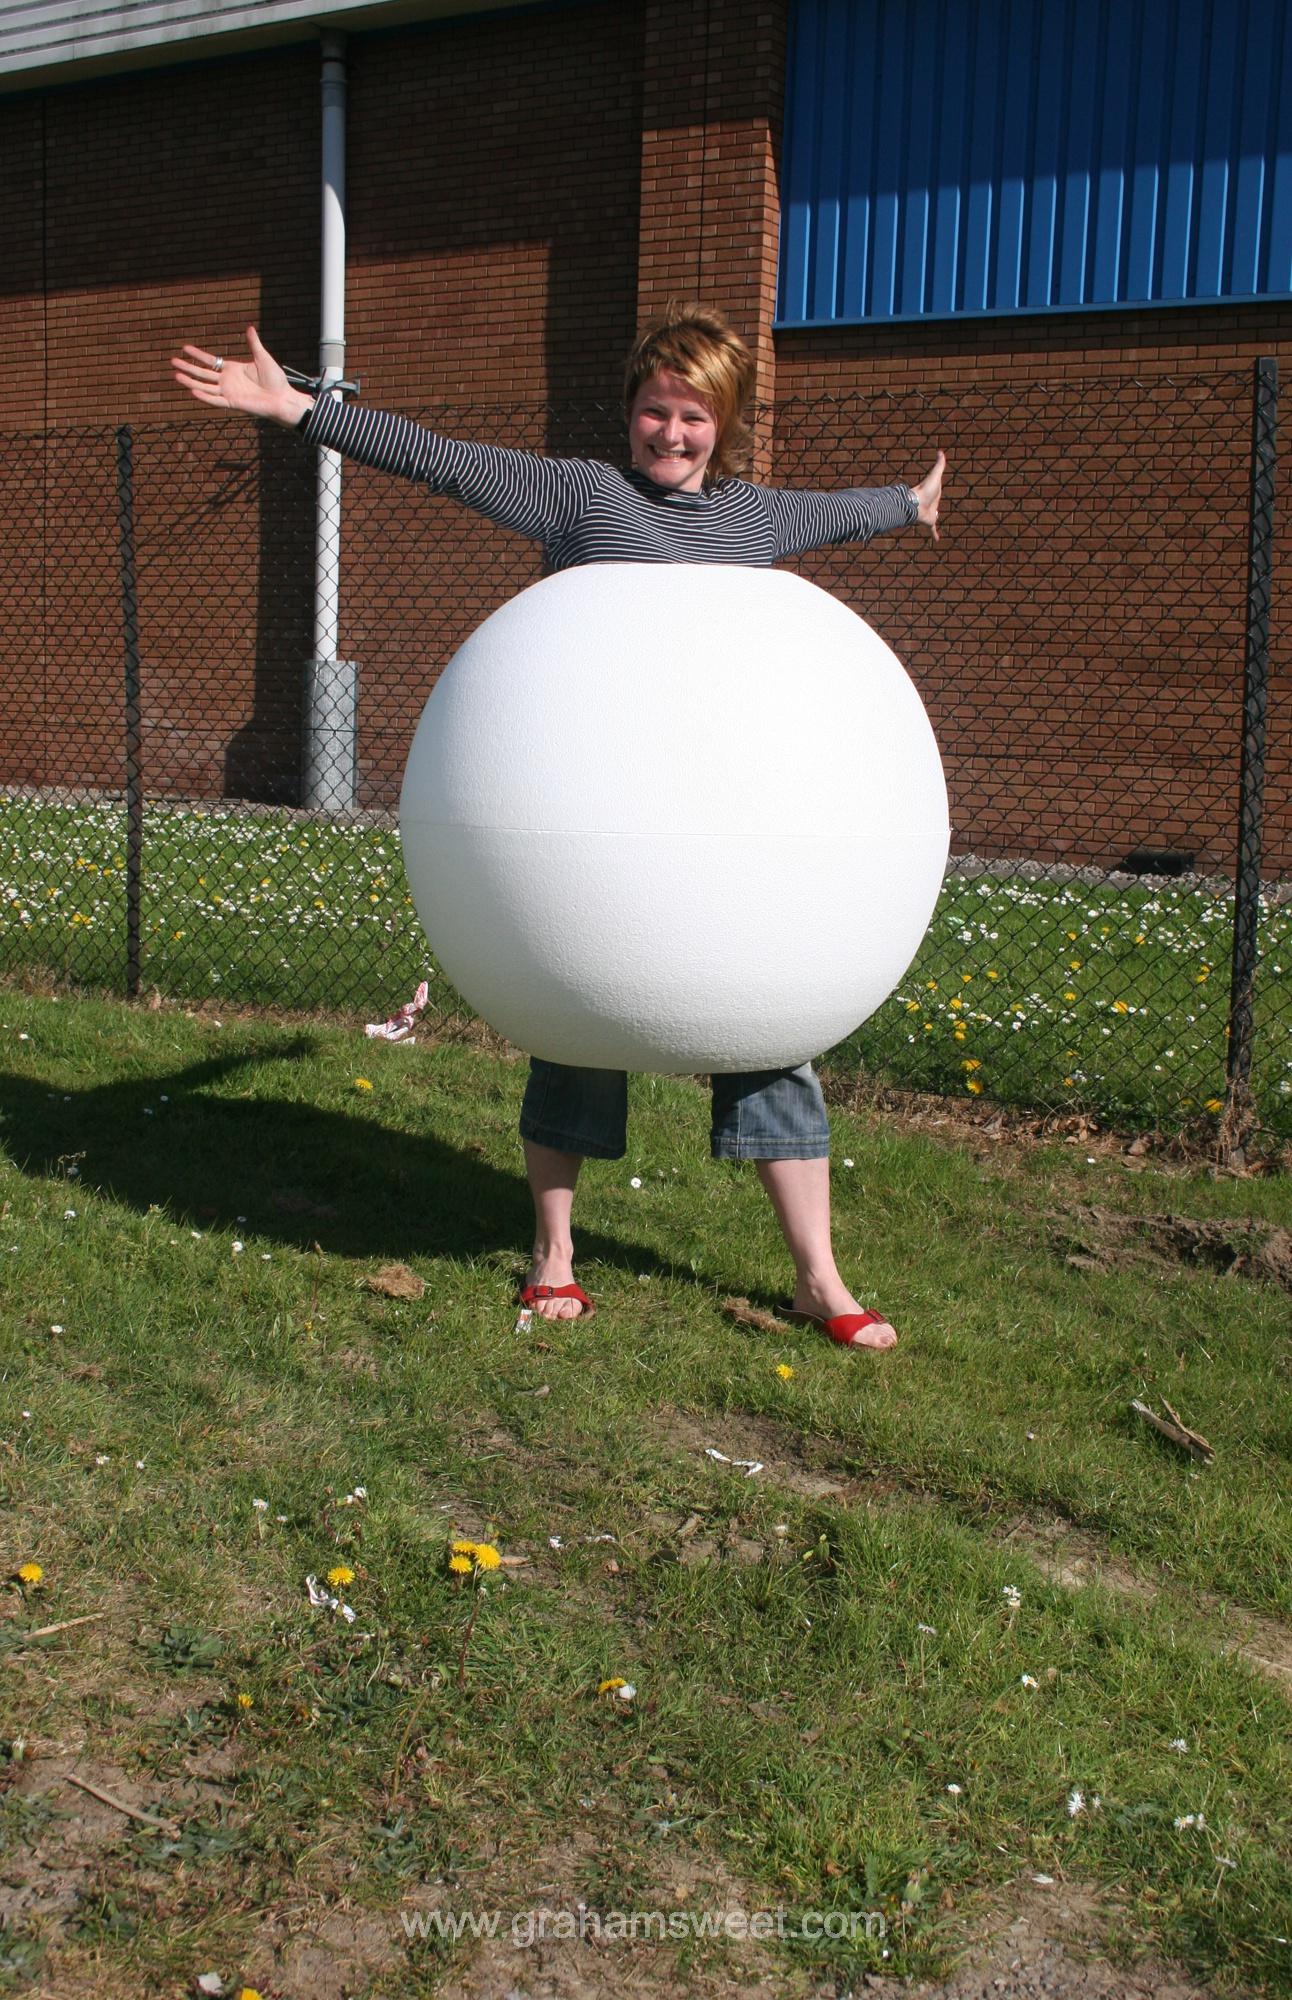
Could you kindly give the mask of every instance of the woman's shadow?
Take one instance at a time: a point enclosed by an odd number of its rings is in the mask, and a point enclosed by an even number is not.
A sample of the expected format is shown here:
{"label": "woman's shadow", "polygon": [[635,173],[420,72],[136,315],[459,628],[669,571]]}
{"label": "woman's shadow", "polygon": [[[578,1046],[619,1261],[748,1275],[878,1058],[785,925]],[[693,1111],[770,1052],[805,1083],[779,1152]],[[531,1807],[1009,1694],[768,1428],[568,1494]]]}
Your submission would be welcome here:
{"label": "woman's shadow", "polygon": [[[70,1203],[85,1188],[144,1212],[154,1206],[191,1227],[231,1229],[288,1245],[357,1258],[467,1257],[527,1248],[534,1221],[523,1177],[490,1164],[478,1139],[450,1142],[434,1132],[412,1135],[372,1118],[325,1109],[290,1088],[293,1069],[316,1052],[308,1037],[243,1047],[160,1075],[123,1078],[67,1094],[30,1075],[0,1074],[0,1143],[16,1167],[36,1179],[64,1178]],[[581,1256],[634,1270],[692,1276],[645,1246],[607,1235],[580,1231]],[[283,1064],[284,1091],[266,1096],[262,1074],[254,1091],[234,1097],[227,1088],[240,1070]]]}

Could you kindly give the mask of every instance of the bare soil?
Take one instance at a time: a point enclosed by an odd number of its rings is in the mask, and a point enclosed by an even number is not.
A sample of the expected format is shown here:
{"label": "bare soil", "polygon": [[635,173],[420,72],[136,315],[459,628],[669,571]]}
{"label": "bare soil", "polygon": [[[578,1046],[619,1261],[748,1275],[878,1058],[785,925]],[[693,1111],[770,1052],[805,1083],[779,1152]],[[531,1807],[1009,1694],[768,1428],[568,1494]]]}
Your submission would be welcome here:
{"label": "bare soil", "polygon": [[1125,1269],[1175,1274],[1182,1269],[1204,1270],[1229,1277],[1244,1277],[1292,1292],[1292,1230],[1260,1223],[1249,1217],[1226,1221],[1196,1219],[1168,1213],[1132,1216],[1095,1205],[1080,1205],[1054,1218],[1054,1244],[1072,1268],[1097,1272]]}

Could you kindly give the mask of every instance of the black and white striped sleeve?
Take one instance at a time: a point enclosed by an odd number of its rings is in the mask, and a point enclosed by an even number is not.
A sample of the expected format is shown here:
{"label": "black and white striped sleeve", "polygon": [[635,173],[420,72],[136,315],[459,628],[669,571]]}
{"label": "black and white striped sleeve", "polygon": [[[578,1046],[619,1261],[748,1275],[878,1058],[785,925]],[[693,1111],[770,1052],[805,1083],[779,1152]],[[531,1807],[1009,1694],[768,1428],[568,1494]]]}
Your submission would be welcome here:
{"label": "black and white striped sleeve", "polygon": [[450,497],[498,524],[545,543],[566,529],[586,502],[596,475],[590,462],[543,457],[523,450],[448,439],[402,416],[320,397],[300,433],[309,444],[338,451],[365,465],[426,485],[431,492]]}
{"label": "black and white striped sleeve", "polygon": [[831,491],[784,488],[762,488],[775,533],[778,557],[798,554],[814,548],[852,542],[868,542],[874,535],[901,529],[916,520],[919,507],[909,486],[897,484],[880,488],[853,488]]}

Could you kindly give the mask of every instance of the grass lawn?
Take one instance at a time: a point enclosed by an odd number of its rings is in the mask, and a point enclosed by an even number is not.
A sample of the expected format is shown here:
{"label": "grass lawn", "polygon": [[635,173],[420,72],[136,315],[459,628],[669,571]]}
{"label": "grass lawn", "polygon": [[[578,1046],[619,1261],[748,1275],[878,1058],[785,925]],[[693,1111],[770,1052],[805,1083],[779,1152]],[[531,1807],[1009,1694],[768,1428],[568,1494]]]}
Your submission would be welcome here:
{"label": "grass lawn", "polygon": [[[991,1894],[1092,1885],[1116,1914],[1108,1949],[1174,1955],[1223,1989],[1292,1994],[1292,1561],[1286,1178],[1221,1179],[1083,1145],[975,1151],[877,1116],[837,1116],[834,1205],[845,1270],[902,1330],[893,1354],[867,1358],[762,1319],[785,1292],[783,1252],[752,1172],[707,1160],[707,1097],[687,1081],[636,1079],[629,1158],[587,1172],[580,1275],[600,1302],[595,1322],[518,1325],[513,1299],[529,1222],[514,1130],[524,1068],[477,1033],[392,1049],[337,1027],[0,991],[0,1301],[4,1596],[0,1597],[0,1983],[60,2000],[191,1994],[203,1973],[272,1996],[457,1994],[483,1964],[502,1993],[538,1976],[525,1926],[602,1923],[599,1964],[642,1995],[793,1993],[938,1966]],[[1130,1399],[1171,1404],[1216,1450],[1201,1466],[1131,1416]],[[1227,1277],[1163,1249],[1168,1214],[1196,1245],[1230,1242],[1248,1257]],[[771,1934],[695,1936],[703,1911],[765,1915]],[[392,1261],[425,1281],[417,1299],[365,1288]],[[654,1917],[666,1941],[620,1942],[614,1914]],[[451,1934],[499,1914],[495,1940]],[[454,1538],[485,1550],[451,1573]]]}
{"label": "grass lawn", "polygon": [[[1232,911],[1228,897],[1181,884],[1131,885],[952,874],[917,960],[891,1001],[829,1058],[836,1071],[864,1069],[902,1085],[1031,1106],[1085,1111],[1127,1127],[1214,1123],[1224,1091]],[[300,815],[152,807],[146,816],[141,944],[143,985],[166,994],[257,1006],[352,1009],[372,1019],[394,1010],[430,969],[441,1019],[462,1005],[432,967],[409,900],[396,831],[309,821]],[[69,807],[13,798],[0,801],[0,970],[38,969],[57,979],[123,988],[125,974],[124,813],[120,806]],[[1253,1087],[1265,1127],[1280,1138],[1292,1137],[1292,902],[1262,909]]]}

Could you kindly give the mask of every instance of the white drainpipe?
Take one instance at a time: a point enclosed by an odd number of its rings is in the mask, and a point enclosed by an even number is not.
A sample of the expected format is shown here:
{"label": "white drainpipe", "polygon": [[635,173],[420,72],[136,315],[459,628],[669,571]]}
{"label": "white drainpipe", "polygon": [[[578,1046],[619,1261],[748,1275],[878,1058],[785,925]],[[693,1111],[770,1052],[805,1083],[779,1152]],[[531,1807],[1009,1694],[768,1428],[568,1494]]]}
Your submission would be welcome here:
{"label": "white drainpipe", "polygon": [[[307,807],[334,812],[351,812],[357,804],[357,663],[338,659],[342,474],[340,453],[324,449],[318,453],[314,645],[308,684],[305,728],[303,802]],[[346,36],[327,30],[322,36],[322,203],[320,368],[326,395],[330,384],[342,381],[345,371],[345,296]]]}

